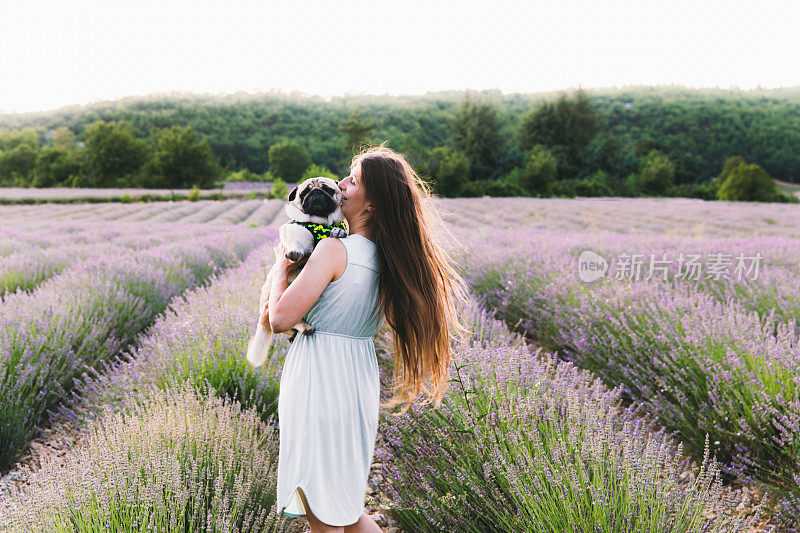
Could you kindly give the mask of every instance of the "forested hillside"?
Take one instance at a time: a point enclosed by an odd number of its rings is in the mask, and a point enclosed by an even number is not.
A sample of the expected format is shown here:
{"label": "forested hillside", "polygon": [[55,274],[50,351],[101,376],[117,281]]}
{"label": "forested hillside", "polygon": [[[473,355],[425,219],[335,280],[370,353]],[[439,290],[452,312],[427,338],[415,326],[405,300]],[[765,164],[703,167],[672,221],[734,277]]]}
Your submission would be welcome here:
{"label": "forested hillside", "polygon": [[[464,170],[460,154],[466,157],[471,182],[491,183],[523,171],[537,143],[551,151],[556,162],[555,181],[625,179],[641,171],[645,159],[654,149],[669,161],[673,185],[702,183],[719,174],[726,159],[736,155],[763,168],[770,176],[788,182],[800,182],[800,88],[749,91],[671,87],[633,87],[584,91],[598,120],[587,120],[589,134],[581,130],[588,109],[576,104],[566,118],[555,102],[576,91],[527,94],[503,94],[498,91],[429,93],[421,96],[345,96],[326,99],[299,94],[265,93],[254,95],[243,93],[226,96],[176,94],[130,98],[85,106],[75,106],[42,113],[0,115],[0,131],[34,127],[42,147],[47,145],[55,128],[66,127],[81,144],[92,122],[126,121],[134,138],[146,140],[155,131],[166,131],[173,126],[187,127],[210,147],[223,173],[244,169],[261,175],[270,169],[269,148],[282,141],[294,141],[307,150],[312,162],[342,176],[354,144],[360,141],[386,141],[390,147],[407,152],[424,174],[433,174],[444,165],[444,172]],[[561,139],[547,137],[557,128],[563,129]],[[12,148],[0,142],[0,156]],[[574,146],[576,137],[586,137]]]}

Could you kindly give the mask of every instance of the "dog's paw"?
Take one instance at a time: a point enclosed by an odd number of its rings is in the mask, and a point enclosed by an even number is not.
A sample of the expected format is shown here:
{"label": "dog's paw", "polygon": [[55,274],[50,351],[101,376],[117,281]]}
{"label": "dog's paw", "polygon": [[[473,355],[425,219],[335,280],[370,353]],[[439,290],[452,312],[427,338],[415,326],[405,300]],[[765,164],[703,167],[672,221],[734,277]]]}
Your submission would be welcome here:
{"label": "dog's paw", "polygon": [[304,257],[303,253],[297,250],[292,250],[286,253],[286,258],[294,262],[296,262],[300,260]]}
{"label": "dog's paw", "polygon": [[347,231],[342,228],[336,227],[335,227],[331,229],[330,233],[330,237],[336,238],[339,239],[347,237]]}
{"label": "dog's paw", "polygon": [[314,326],[307,326],[309,327],[303,329],[302,332],[304,335],[309,336],[315,333],[316,330]]}

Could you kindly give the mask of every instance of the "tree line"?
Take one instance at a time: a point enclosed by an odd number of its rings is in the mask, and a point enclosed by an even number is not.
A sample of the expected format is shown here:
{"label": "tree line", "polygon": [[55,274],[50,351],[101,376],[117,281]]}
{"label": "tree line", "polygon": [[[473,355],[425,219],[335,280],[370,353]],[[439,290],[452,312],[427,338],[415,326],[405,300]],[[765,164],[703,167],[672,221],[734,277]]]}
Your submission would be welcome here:
{"label": "tree line", "polygon": [[216,179],[282,179],[292,182],[309,172],[344,175],[353,152],[360,144],[381,141],[407,154],[415,167],[443,195],[629,195],[638,194],[718,197],[723,166],[731,156],[739,156],[765,173],[790,182],[800,174],[797,148],[800,144],[800,89],[788,89],[750,92],[672,87],[638,88],[504,95],[496,91],[434,93],[422,96],[386,96],[334,97],[329,101],[304,95],[273,93],[219,97],[178,95],[124,99],[114,102],[47,112],[0,116],[0,184],[110,186],[210,186]]}

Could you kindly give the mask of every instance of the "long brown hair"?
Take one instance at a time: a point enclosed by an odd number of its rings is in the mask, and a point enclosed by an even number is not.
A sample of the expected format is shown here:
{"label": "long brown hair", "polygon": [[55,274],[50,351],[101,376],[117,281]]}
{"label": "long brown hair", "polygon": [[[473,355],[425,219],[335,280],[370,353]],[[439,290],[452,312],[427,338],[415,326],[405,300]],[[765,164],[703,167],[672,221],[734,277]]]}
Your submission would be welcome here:
{"label": "long brown hair", "polygon": [[[394,367],[393,398],[381,404],[382,408],[392,408],[402,403],[407,403],[400,412],[405,413],[422,390],[428,396],[421,405],[433,402],[436,408],[440,406],[448,384],[451,349],[450,326],[460,335],[469,332],[460,321],[467,291],[465,282],[451,263],[448,253],[434,241],[432,230],[444,228],[440,215],[429,200],[431,196],[430,188],[415,172],[404,156],[381,145],[366,149],[352,158],[350,169],[361,163],[361,178],[366,197],[373,207],[370,223],[380,262],[379,302],[392,333],[394,348]],[[430,376],[432,389],[424,383]]]}

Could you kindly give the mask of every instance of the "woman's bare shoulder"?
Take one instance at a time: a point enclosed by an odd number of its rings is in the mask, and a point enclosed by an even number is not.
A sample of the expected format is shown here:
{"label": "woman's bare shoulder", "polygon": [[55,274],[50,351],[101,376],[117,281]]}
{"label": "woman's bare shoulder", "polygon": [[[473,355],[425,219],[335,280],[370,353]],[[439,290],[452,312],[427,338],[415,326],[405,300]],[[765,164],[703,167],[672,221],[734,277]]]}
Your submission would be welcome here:
{"label": "woman's bare shoulder", "polygon": [[312,253],[312,257],[315,257],[332,266],[332,280],[335,281],[343,274],[347,263],[347,252],[344,243],[340,242],[340,239],[334,238],[324,238],[315,247]]}

